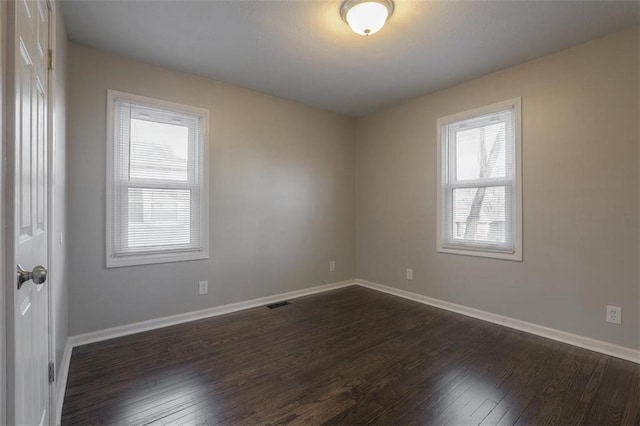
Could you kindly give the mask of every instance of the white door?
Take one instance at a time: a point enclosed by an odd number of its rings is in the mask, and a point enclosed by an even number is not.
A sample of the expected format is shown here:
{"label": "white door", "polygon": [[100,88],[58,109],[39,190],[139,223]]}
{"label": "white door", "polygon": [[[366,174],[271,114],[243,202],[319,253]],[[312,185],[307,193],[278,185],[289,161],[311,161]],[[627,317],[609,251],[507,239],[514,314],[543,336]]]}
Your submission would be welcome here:
{"label": "white door", "polygon": [[[14,143],[12,161],[13,198],[15,205],[9,224],[13,228],[11,234],[14,247],[14,267],[17,273],[13,289],[13,306],[11,318],[8,350],[13,350],[9,386],[11,402],[9,408],[9,420],[18,425],[38,425],[49,424],[48,327],[48,294],[45,265],[48,258],[48,243],[47,215],[48,195],[47,109],[48,91],[49,9],[46,0],[14,0],[11,5],[8,17],[15,24],[11,38],[12,46],[13,77],[8,82],[13,85],[14,114],[12,138]],[[20,266],[25,270],[20,273]]]}

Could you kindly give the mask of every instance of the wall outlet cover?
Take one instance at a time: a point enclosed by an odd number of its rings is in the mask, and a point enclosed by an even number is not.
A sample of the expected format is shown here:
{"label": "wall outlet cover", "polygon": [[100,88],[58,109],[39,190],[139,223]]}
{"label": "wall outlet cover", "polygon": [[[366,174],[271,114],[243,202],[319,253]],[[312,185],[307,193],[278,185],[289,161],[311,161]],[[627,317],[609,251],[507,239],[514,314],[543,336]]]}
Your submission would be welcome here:
{"label": "wall outlet cover", "polygon": [[329,262],[329,270],[330,272],[334,272],[335,270],[335,260],[334,262],[333,260]]}
{"label": "wall outlet cover", "polygon": [[413,269],[406,268],[406,279],[409,280],[413,280]]}
{"label": "wall outlet cover", "polygon": [[613,306],[608,305],[606,308],[606,321],[614,324],[621,325],[622,319],[622,309],[621,307]]}
{"label": "wall outlet cover", "polygon": [[199,284],[199,294],[201,295],[208,294],[208,281],[200,281]]}

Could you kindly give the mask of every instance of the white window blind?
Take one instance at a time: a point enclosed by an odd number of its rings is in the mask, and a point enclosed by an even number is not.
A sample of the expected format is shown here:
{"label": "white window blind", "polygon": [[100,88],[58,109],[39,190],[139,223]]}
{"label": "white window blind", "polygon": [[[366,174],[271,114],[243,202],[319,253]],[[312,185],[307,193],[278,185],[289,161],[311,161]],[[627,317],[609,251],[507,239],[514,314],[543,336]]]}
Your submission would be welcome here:
{"label": "white window blind", "polygon": [[439,251],[476,255],[505,258],[520,259],[520,232],[519,139],[519,102],[512,101],[439,120],[440,139],[439,232]]}
{"label": "white window blind", "polygon": [[107,266],[115,266],[207,258],[207,196],[205,174],[205,144],[206,112],[198,109],[109,90],[110,124],[111,128],[109,156],[108,197],[108,229]]}

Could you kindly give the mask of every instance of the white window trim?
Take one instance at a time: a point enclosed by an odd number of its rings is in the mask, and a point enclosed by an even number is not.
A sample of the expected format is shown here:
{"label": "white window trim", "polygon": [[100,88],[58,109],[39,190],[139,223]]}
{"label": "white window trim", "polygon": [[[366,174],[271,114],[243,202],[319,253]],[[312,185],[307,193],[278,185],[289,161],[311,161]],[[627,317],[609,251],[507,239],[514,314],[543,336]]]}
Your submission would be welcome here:
{"label": "white window trim", "polygon": [[[442,253],[492,258],[516,261],[523,261],[522,251],[522,146],[521,111],[521,97],[443,117],[437,119],[437,242],[436,251]],[[514,209],[514,252],[508,251],[494,250],[485,246],[475,249],[469,246],[456,248],[444,244],[443,239],[444,232],[443,225],[444,194],[442,190],[444,166],[442,132],[442,126],[451,123],[483,115],[500,112],[510,108],[514,108],[515,168],[513,186],[515,190]]]}
{"label": "white window trim", "polygon": [[[106,170],[106,268],[198,260],[209,258],[209,110],[201,108],[114,90],[108,89],[107,94]],[[114,126],[114,107],[116,99],[124,99],[150,106],[188,113],[202,117],[203,149],[203,172],[201,210],[201,231],[203,235],[203,241],[202,250],[194,251],[168,251],[160,253],[133,255],[118,257],[113,257],[113,231],[114,223],[113,212],[112,183],[114,179],[115,153]]]}

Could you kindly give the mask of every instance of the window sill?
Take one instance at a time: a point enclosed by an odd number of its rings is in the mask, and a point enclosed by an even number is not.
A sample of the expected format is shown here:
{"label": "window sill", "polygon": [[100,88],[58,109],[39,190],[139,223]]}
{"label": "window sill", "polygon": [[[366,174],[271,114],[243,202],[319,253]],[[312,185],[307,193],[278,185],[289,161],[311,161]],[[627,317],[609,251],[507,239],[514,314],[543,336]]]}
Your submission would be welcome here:
{"label": "window sill", "polygon": [[436,251],[442,253],[461,255],[477,257],[491,258],[495,259],[517,261],[522,261],[522,253],[520,249],[514,252],[508,252],[494,251],[489,249],[483,250],[484,249],[462,248],[444,247],[438,246]]}
{"label": "window sill", "polygon": [[106,261],[106,268],[113,268],[152,264],[169,263],[208,259],[209,255],[207,251],[198,251],[196,252],[172,252],[156,254],[150,254],[136,255],[117,257],[108,257]]}

